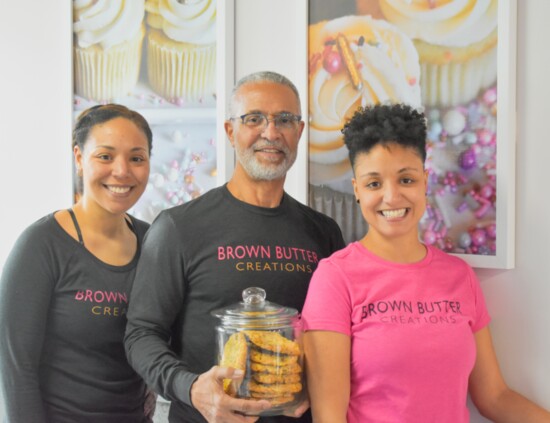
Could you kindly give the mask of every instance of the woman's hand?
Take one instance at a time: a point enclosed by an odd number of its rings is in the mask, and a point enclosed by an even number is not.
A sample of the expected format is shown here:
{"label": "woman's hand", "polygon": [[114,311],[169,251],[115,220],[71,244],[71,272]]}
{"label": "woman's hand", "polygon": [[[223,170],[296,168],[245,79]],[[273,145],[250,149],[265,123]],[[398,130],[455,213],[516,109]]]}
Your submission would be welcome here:
{"label": "woman's hand", "polygon": [[146,391],[145,395],[144,406],[144,413],[147,418],[152,422],[156,407],[157,398],[157,394],[155,392],[148,388]]}

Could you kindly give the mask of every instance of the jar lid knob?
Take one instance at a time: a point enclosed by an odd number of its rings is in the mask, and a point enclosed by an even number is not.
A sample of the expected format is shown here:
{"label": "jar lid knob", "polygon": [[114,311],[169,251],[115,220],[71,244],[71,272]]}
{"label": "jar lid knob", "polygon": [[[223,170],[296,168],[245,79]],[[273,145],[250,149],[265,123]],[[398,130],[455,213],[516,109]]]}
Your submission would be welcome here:
{"label": "jar lid knob", "polygon": [[244,303],[248,305],[252,305],[261,304],[265,301],[266,297],[266,292],[264,289],[257,287],[250,287],[242,291],[242,295]]}

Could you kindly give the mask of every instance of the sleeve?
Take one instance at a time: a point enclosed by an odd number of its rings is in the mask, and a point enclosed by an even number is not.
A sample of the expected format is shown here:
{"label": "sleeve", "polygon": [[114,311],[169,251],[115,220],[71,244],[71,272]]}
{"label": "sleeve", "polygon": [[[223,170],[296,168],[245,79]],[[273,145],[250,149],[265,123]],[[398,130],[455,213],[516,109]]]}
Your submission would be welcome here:
{"label": "sleeve", "polygon": [[39,366],[45,335],[50,301],[55,282],[52,257],[48,252],[47,241],[35,231],[27,229],[16,242],[6,262],[0,281],[0,355],[0,408],[4,414],[2,421],[43,423],[47,421],[43,407],[39,381]]}
{"label": "sleeve", "polygon": [[125,348],[129,362],[150,387],[167,399],[181,401],[191,406],[190,389],[192,384],[198,376],[186,370],[184,366],[170,346],[171,330],[184,303],[185,289],[185,277],[183,257],[177,231],[173,222],[167,213],[161,213],[150,228],[145,237],[133,287],[130,297],[125,338]]}
{"label": "sleeve", "polygon": [[468,270],[469,274],[469,279],[473,293],[474,299],[475,308],[475,312],[474,319],[471,324],[472,330],[474,333],[482,329],[487,326],[490,322],[490,316],[487,309],[485,299],[481,288],[480,283],[476,275],[471,267],[467,265]]}
{"label": "sleeve", "polygon": [[351,313],[352,307],[349,293],[345,281],[346,279],[338,267],[333,264],[328,260],[321,260],[312,277],[307,294],[302,314],[302,319],[305,330],[322,330],[339,332],[351,337]]}

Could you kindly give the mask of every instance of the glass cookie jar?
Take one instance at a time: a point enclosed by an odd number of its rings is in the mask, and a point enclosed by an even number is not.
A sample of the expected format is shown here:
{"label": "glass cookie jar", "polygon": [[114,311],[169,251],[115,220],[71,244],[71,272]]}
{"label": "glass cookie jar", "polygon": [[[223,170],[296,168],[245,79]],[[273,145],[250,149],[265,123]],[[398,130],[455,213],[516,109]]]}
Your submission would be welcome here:
{"label": "glass cookie jar", "polygon": [[297,310],[266,301],[266,292],[261,288],[251,287],[242,291],[243,301],[223,309],[216,310],[211,313],[221,320],[217,327],[217,344],[218,362],[221,367],[230,367],[243,370],[245,376],[239,380],[224,379],[224,391],[234,397],[259,400],[264,399],[270,402],[272,407],[260,414],[264,416],[280,415],[293,410],[305,397],[305,391],[303,365],[303,350],[301,342],[301,325]]}

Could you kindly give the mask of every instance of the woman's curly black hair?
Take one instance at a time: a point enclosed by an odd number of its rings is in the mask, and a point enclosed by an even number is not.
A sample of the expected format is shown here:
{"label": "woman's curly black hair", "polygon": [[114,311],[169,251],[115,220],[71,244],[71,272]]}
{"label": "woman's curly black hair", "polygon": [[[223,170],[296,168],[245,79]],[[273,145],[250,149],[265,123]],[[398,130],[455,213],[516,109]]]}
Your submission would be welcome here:
{"label": "woman's curly black hair", "polygon": [[387,146],[391,144],[397,144],[403,147],[412,149],[417,153],[424,164],[426,157],[426,144],[427,128],[425,115],[406,104],[378,104],[372,106],[362,107],[357,110],[352,117],[344,126],[342,130],[345,144],[348,148],[350,161],[353,169],[358,154],[367,153],[377,145]]}

